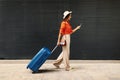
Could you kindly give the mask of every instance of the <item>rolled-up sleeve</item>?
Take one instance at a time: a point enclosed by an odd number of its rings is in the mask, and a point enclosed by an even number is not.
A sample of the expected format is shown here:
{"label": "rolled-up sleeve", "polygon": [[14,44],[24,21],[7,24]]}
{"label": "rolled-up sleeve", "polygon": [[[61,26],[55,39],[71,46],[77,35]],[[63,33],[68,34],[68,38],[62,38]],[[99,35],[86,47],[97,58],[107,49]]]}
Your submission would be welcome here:
{"label": "rolled-up sleeve", "polygon": [[60,28],[60,32],[63,36],[65,33],[65,27],[66,23],[64,22],[62,22]]}

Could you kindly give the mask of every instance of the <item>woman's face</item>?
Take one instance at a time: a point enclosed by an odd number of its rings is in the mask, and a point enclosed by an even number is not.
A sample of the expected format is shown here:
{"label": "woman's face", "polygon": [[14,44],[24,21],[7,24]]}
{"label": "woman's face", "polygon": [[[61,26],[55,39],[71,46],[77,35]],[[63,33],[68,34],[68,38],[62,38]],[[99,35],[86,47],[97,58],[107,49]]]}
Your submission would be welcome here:
{"label": "woman's face", "polygon": [[72,18],[71,13],[68,18],[69,21],[71,18]]}

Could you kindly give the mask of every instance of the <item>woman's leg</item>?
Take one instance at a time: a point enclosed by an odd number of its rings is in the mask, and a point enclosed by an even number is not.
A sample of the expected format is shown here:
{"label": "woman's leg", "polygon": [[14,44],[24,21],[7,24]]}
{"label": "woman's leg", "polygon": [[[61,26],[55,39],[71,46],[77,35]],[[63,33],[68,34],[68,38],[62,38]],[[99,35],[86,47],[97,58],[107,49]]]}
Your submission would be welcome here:
{"label": "woman's leg", "polygon": [[66,71],[67,69],[68,71],[70,67],[69,63],[70,49],[70,35],[64,35],[63,39],[64,37],[66,41],[66,46],[62,46],[62,51],[58,58],[57,59],[53,64],[54,65],[58,68],[59,68],[59,66],[62,62],[63,60],[64,62]]}
{"label": "woman's leg", "polygon": [[69,62],[70,50],[70,35],[65,35],[66,39],[66,46],[63,46],[63,58],[65,66],[65,69],[68,70],[69,70],[70,66]]}
{"label": "woman's leg", "polygon": [[[63,53],[64,55],[63,51],[64,52],[62,48],[62,51],[57,59],[53,64],[55,66],[58,68],[60,67],[58,66],[62,63],[63,59]],[[63,36],[62,39],[63,40],[66,38]]]}
{"label": "woman's leg", "polygon": [[57,60],[52,64],[58,68],[60,67],[58,66],[62,63],[63,59],[63,50],[57,59]]}

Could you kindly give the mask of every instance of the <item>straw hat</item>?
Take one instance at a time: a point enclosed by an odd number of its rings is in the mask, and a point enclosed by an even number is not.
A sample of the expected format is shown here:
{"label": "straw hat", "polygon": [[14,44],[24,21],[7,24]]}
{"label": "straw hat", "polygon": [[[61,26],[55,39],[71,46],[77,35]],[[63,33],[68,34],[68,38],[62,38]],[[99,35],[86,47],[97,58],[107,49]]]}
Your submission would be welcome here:
{"label": "straw hat", "polygon": [[64,20],[67,15],[72,13],[72,11],[65,11],[63,14],[63,18]]}

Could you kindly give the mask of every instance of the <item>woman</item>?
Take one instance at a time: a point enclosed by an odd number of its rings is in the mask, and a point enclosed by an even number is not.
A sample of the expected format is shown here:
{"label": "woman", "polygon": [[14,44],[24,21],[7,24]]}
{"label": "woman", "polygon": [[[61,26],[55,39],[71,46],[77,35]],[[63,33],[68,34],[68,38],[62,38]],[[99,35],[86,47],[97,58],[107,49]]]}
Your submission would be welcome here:
{"label": "woman", "polygon": [[62,14],[65,15],[63,17],[63,21],[61,23],[60,29],[58,37],[57,45],[60,45],[60,42],[65,42],[66,40],[66,45],[64,46],[62,46],[62,51],[58,58],[57,59],[53,64],[56,68],[59,68],[59,66],[63,60],[64,62],[66,72],[67,71],[71,70],[70,69],[69,61],[70,51],[70,35],[76,31],[76,30],[80,29],[80,26],[78,26],[74,29],[72,31],[72,28],[69,22],[71,18],[72,11],[66,11]]}

